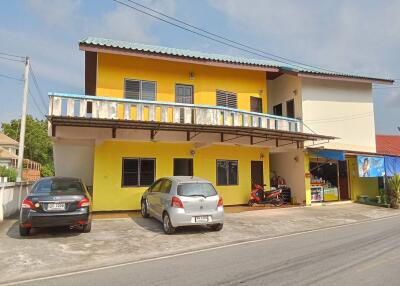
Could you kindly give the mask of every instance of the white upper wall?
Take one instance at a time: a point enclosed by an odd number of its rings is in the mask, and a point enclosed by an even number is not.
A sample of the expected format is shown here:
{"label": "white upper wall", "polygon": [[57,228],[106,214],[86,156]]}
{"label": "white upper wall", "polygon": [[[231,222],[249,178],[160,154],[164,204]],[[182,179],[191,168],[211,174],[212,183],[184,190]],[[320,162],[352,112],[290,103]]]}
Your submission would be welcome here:
{"label": "white upper wall", "polygon": [[374,110],[371,83],[366,83],[309,78],[300,78],[301,84],[302,107],[303,113],[303,122],[314,131],[319,134],[339,137],[328,144],[318,145],[326,148],[370,152],[376,152],[375,135]]}

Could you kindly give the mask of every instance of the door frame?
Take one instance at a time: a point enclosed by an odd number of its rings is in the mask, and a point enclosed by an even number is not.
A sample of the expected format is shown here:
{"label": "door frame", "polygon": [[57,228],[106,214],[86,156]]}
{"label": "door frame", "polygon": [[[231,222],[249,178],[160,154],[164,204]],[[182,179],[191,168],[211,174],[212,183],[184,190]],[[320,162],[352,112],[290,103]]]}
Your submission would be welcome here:
{"label": "door frame", "polygon": [[194,85],[190,84],[175,83],[175,102],[177,102],[177,89],[178,85],[183,86],[191,87],[192,89],[192,100],[191,104],[194,104]]}
{"label": "door frame", "polygon": [[262,167],[261,177],[262,183],[262,185],[265,184],[264,175],[264,161],[262,160],[251,160],[250,165],[250,172],[251,184],[252,186],[250,187],[253,187],[252,176],[253,178],[252,173],[252,166],[253,162],[260,162]]}

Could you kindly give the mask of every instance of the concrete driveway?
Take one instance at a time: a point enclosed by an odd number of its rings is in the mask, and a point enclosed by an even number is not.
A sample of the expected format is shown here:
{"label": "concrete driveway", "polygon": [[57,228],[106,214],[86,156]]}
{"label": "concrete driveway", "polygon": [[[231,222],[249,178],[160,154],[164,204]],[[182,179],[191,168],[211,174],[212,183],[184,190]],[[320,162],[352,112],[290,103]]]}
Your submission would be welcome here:
{"label": "concrete driveway", "polygon": [[298,232],[360,222],[368,220],[400,215],[400,211],[357,204],[349,203],[326,206],[260,210],[226,214],[224,229],[220,232],[214,232],[207,229],[195,227],[178,230],[176,234],[170,236],[164,235],[161,225],[158,221],[137,217],[98,219],[93,221],[92,232],[87,234],[81,233],[77,230],[71,230],[63,228],[39,230],[35,230],[29,238],[20,238],[18,232],[18,224],[16,220],[7,220],[0,225],[0,282],[24,279],[91,268],[177,253],[214,246],[261,238],[278,236]]}

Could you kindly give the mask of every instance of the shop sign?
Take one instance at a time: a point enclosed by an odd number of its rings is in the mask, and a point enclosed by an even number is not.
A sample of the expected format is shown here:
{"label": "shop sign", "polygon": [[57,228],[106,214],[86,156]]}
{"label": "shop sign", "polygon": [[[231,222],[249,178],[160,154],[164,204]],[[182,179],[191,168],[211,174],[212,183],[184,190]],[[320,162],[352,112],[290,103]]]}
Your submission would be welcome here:
{"label": "shop sign", "polygon": [[385,176],[385,172],[384,159],[383,157],[359,156],[357,156],[358,168],[359,173],[359,177],[380,177]]}

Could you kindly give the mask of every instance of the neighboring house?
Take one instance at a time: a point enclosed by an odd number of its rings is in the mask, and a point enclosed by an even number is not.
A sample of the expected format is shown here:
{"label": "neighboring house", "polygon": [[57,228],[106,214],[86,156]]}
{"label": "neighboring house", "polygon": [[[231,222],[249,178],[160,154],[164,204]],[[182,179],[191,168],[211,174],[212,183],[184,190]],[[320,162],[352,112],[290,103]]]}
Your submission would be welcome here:
{"label": "neighboring house", "polygon": [[[253,182],[266,184],[268,188],[283,177],[290,188],[294,203],[307,204],[319,200],[318,195],[325,200],[354,199],[365,191],[378,190],[378,178],[358,178],[356,161],[358,154],[372,155],[376,152],[372,96],[372,83],[394,83],[390,80],[329,72],[319,72],[309,69],[297,69],[275,62],[212,54],[96,38],[88,38],[80,41],[80,49],[85,51],[85,95],[50,93],[49,134],[53,140],[56,175],[81,177],[87,185],[93,187],[94,211],[139,209],[142,192],[159,177],[177,175],[195,175],[210,180],[222,196],[226,205],[243,204],[247,203]],[[325,197],[317,191],[325,187]]]}
{"label": "neighboring house", "polygon": [[400,156],[400,136],[396,135],[376,135],[376,141],[377,153],[381,153],[383,154],[396,156]]}
{"label": "neighboring house", "polygon": [[18,157],[17,153],[18,147],[18,142],[2,133],[0,133],[0,166],[4,166],[8,168],[11,167],[16,167]]}
{"label": "neighboring house", "polygon": [[[0,133],[0,166],[4,166],[8,168],[17,168],[18,155],[18,151],[19,143],[13,139],[2,133]],[[34,161],[27,159],[23,159],[23,166],[22,181],[37,181],[40,177],[40,173],[41,165]]]}

